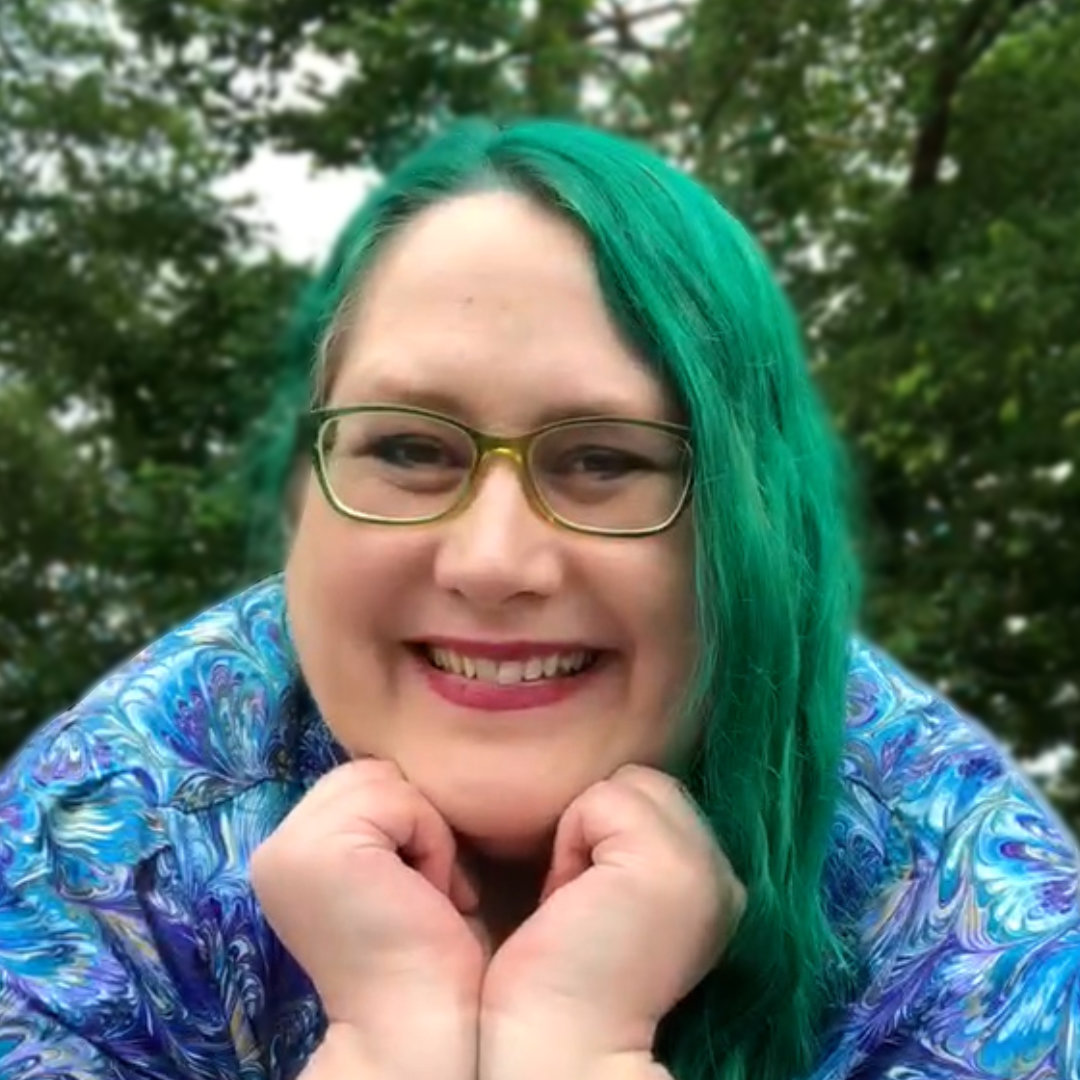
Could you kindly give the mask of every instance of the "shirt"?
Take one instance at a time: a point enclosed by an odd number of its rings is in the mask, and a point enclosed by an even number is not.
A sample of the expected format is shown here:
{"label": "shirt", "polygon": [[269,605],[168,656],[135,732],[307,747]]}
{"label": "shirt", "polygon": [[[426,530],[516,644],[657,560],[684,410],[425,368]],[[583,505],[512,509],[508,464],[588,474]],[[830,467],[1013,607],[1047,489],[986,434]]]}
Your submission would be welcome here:
{"label": "shirt", "polygon": [[[81,702],[37,731],[0,776],[0,1075],[6,1080],[293,1080],[323,1034],[325,1023],[314,988],[268,927],[247,880],[248,859],[318,777],[345,759],[305,689],[289,637],[280,576],[225,601],[163,636],[101,682]],[[831,914],[848,928],[866,976],[829,1031],[822,1057],[808,1080],[1043,1080],[1080,1077],[1080,944],[1077,852],[1068,833],[987,732],[866,642],[852,642],[841,787],[823,885]]]}

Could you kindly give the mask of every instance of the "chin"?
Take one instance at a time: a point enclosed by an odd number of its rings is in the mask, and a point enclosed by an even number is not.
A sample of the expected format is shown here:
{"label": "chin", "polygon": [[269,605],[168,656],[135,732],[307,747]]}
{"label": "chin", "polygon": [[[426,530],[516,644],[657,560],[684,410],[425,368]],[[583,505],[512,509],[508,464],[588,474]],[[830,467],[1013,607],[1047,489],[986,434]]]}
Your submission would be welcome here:
{"label": "chin", "polygon": [[475,788],[466,792],[430,790],[424,792],[457,836],[472,848],[489,858],[504,860],[530,859],[549,849],[563,808],[558,802],[537,799],[528,801],[520,792],[514,797],[493,792],[485,799],[480,791]]}

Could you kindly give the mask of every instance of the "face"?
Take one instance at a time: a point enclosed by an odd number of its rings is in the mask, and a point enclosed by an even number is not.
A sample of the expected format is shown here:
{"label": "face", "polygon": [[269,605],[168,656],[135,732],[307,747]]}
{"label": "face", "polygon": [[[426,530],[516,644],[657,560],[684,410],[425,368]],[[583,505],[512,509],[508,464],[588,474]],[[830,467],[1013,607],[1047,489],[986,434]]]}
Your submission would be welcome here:
{"label": "face", "polygon": [[[351,753],[393,759],[463,838],[495,857],[527,856],[541,849],[570,800],[626,763],[663,765],[677,749],[677,711],[692,667],[694,644],[690,511],[666,532],[647,537],[615,538],[574,533],[542,519],[529,504],[514,464],[496,457],[481,474],[474,498],[461,513],[440,522],[409,527],[359,523],[334,512],[316,483],[307,483],[286,572],[288,610],[299,659],[314,698],[338,741]],[[485,193],[460,197],[423,211],[390,240],[363,282],[327,404],[396,403],[426,406],[489,433],[527,433],[554,417],[599,414],[642,419],[677,420],[661,384],[621,339],[604,305],[586,243],[569,224],[520,195]],[[586,669],[500,688],[495,664],[545,659],[585,653]],[[431,643],[454,654],[466,674],[438,671],[432,663]]]}

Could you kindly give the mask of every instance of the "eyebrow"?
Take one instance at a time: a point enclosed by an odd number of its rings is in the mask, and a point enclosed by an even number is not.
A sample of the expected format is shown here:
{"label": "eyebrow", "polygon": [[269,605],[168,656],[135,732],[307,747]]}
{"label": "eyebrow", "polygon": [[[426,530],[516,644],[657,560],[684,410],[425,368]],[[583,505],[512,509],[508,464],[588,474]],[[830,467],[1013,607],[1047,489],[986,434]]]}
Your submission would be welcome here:
{"label": "eyebrow", "polygon": [[[351,392],[344,403],[366,403],[413,406],[452,417],[474,427],[482,427],[482,419],[473,412],[465,401],[451,392],[390,379],[383,378],[377,380],[362,398]],[[563,420],[590,417],[604,417],[628,419],[643,419],[674,423],[684,422],[670,407],[664,408],[661,415],[654,415],[655,409],[634,407],[624,398],[587,395],[573,400],[550,402],[543,407],[532,417],[532,426],[540,427]]]}

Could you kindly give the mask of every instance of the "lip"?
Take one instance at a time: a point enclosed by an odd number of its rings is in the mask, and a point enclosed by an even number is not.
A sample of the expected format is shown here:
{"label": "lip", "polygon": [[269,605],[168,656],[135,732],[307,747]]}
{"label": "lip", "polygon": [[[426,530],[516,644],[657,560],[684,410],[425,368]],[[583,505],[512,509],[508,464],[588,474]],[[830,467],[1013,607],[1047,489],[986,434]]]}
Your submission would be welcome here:
{"label": "lip", "polygon": [[[555,705],[588,689],[598,674],[606,668],[609,655],[603,652],[592,665],[580,673],[506,685],[474,679],[437,668],[429,662],[420,650],[411,650],[413,660],[432,691],[447,702],[464,708],[488,712],[512,712]],[[468,654],[493,659],[508,660],[537,655],[537,643],[528,643],[529,652],[506,653],[472,652]],[[461,642],[456,646],[444,643],[449,639],[441,639],[437,647],[464,650]],[[520,649],[522,643],[499,643],[498,648]],[[551,651],[567,651],[565,646],[545,647]]]}
{"label": "lip", "polygon": [[600,653],[606,651],[599,647],[580,642],[536,641],[517,640],[500,642],[441,637],[416,639],[415,645],[449,650],[465,656],[501,661],[527,660],[533,657],[545,657],[558,654],[569,654],[577,652]]}

